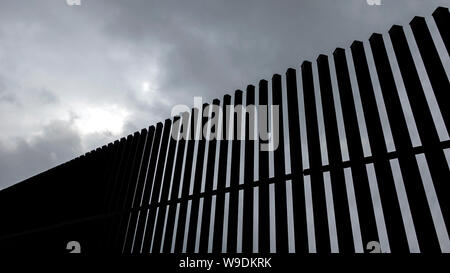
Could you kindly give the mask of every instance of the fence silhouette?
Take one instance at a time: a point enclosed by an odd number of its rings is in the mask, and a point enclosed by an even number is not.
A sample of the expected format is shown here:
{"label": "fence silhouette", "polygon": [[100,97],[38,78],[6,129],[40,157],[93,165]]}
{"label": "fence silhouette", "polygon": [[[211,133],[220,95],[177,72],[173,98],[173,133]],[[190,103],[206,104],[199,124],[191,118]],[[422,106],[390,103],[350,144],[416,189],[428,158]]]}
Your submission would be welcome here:
{"label": "fence silhouette", "polygon": [[[279,146],[273,152],[260,150],[261,140],[250,140],[249,114],[243,115],[246,140],[176,140],[171,137],[172,130],[188,130],[192,138],[196,132],[193,121],[198,118],[204,126],[209,118],[200,115],[207,105],[183,115],[192,122],[180,129],[172,124],[181,117],[175,117],[109,144],[26,180],[0,192],[0,250],[4,252],[25,251],[37,245],[42,252],[65,252],[67,241],[79,241],[83,253],[198,253],[339,252],[344,253],[367,252],[366,246],[373,240],[385,252],[450,252],[450,244],[448,239],[450,190],[449,81],[444,65],[450,54],[450,17],[448,9],[440,7],[432,14],[439,34],[433,37],[424,17],[416,17],[409,23],[414,37],[409,37],[401,26],[394,25],[387,35],[373,34],[367,44],[356,40],[347,51],[341,48],[334,50],[332,58],[320,54],[315,64],[308,61],[302,62],[299,73],[290,67],[284,76],[275,74],[270,81],[261,80],[256,88],[252,85],[211,103],[225,109],[229,105],[280,105]],[[233,113],[234,125],[221,124],[223,132],[236,135],[238,114]],[[434,39],[441,39],[447,51],[438,51]],[[426,74],[417,69],[418,57],[423,63]],[[410,47],[417,44],[419,55],[415,57]],[[419,140],[413,138],[415,131]]]}

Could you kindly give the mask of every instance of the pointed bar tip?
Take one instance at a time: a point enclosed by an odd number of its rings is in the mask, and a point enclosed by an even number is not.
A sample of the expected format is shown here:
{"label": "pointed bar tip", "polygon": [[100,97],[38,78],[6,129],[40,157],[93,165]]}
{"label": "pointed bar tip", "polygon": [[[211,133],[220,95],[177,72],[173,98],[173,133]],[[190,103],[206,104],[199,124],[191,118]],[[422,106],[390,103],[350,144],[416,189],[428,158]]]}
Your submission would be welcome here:
{"label": "pointed bar tip", "polygon": [[301,67],[302,68],[307,67],[312,65],[311,61],[306,60],[302,62]]}
{"label": "pointed bar tip", "polygon": [[377,39],[382,39],[382,34],[378,33],[374,33],[369,37],[369,41],[371,42]]}
{"label": "pointed bar tip", "polygon": [[333,57],[334,56],[337,54],[341,54],[345,53],[345,49],[339,47],[335,49],[333,53]]}
{"label": "pointed bar tip", "polygon": [[326,61],[324,62],[328,61],[328,56],[324,54],[320,54],[317,58],[316,61],[319,62]]}
{"label": "pointed bar tip", "polygon": [[296,73],[296,69],[290,67],[290,68],[287,69],[286,74]]}
{"label": "pointed bar tip", "polygon": [[354,48],[363,46],[363,42],[358,40],[354,40],[351,45],[350,48],[352,49]]}
{"label": "pointed bar tip", "polygon": [[419,24],[423,24],[424,23],[426,24],[425,18],[420,16],[416,16],[409,22],[411,23],[409,23],[411,27],[413,27]]}
{"label": "pointed bar tip", "polygon": [[449,9],[447,7],[443,7],[441,6],[437,8],[436,8],[434,12],[432,13],[433,17],[444,15],[449,13]]}
{"label": "pointed bar tip", "polygon": [[393,25],[388,32],[390,33],[388,34],[392,34],[393,32],[402,31],[403,31],[403,26],[399,25]]}
{"label": "pointed bar tip", "polygon": [[281,79],[281,75],[279,74],[273,74],[272,79],[273,80],[277,80]]}

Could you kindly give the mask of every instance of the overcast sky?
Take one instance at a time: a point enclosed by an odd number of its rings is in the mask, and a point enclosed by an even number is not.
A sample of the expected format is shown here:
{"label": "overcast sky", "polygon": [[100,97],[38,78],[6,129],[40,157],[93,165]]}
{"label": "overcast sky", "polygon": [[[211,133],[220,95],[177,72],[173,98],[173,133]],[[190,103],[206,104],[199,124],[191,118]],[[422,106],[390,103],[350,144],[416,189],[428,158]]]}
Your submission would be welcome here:
{"label": "overcast sky", "polygon": [[386,33],[392,24],[407,25],[414,15],[429,16],[438,5],[450,6],[449,0],[382,0],[382,6],[369,6],[365,0],[225,1],[201,1],[81,0],[81,6],[68,6],[65,0],[0,0],[0,189],[6,187],[104,144],[169,117],[172,105],[181,103],[192,105],[194,96],[202,96],[207,101],[251,84],[256,84],[261,78],[270,79],[273,73],[283,74],[288,67],[298,68],[302,60],[315,60],[320,53],[330,54],[336,47],[348,47],[354,39],[367,40],[372,32]]}

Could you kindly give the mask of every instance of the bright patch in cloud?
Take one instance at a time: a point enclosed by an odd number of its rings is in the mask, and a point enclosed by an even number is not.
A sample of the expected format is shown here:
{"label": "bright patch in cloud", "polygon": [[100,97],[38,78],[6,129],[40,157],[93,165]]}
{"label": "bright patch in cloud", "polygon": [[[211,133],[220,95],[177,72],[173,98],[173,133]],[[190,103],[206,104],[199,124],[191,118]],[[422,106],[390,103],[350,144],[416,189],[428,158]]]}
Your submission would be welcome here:
{"label": "bright patch in cloud", "polygon": [[146,92],[150,91],[150,83],[148,81],[144,81],[143,83],[142,81],[142,89],[145,93]]}
{"label": "bright patch in cloud", "polygon": [[100,107],[86,107],[81,113],[77,113],[77,117],[75,119],[75,124],[83,135],[94,133],[98,133],[109,132],[115,135],[118,135],[122,133],[124,123],[129,114],[125,109],[116,105],[110,105],[112,106]]}

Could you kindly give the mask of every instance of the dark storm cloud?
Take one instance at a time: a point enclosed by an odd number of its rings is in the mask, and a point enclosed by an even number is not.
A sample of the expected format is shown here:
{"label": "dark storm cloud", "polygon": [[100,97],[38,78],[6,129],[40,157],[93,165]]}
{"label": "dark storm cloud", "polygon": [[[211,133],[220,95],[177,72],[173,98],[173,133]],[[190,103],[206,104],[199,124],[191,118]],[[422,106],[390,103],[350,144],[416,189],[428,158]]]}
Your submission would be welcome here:
{"label": "dark storm cloud", "polygon": [[77,132],[69,122],[55,121],[43,128],[42,132],[28,142],[23,139],[19,139],[16,143],[14,147],[6,147],[0,143],[0,181],[15,181],[19,179],[24,179],[44,170],[60,162],[70,160],[74,155],[82,152],[81,139]]}
{"label": "dark storm cloud", "polygon": [[337,46],[346,47],[355,39],[367,39],[372,32],[385,32],[395,23],[407,24],[414,14],[430,14],[434,7],[447,1],[384,1],[381,7],[370,6],[362,0],[335,1],[331,0],[313,1],[227,1],[193,1],[184,2],[176,1],[165,1],[162,6],[159,1],[133,1],[123,6],[120,1],[108,1],[109,8],[101,1],[94,4],[117,12],[105,26],[104,33],[116,40],[142,45],[142,52],[156,46],[167,50],[161,61],[163,74],[160,79],[161,89],[166,91],[192,95],[197,94],[212,98],[225,92],[243,88],[250,83],[254,83],[263,78],[270,78],[273,73],[283,73],[287,67],[298,67],[301,61],[306,59],[313,60],[321,53],[331,53]]}

